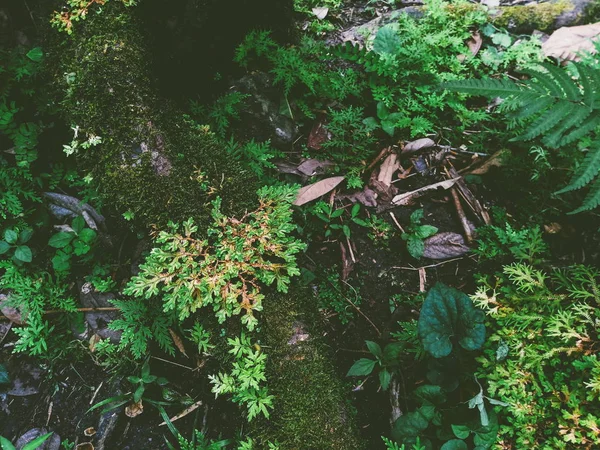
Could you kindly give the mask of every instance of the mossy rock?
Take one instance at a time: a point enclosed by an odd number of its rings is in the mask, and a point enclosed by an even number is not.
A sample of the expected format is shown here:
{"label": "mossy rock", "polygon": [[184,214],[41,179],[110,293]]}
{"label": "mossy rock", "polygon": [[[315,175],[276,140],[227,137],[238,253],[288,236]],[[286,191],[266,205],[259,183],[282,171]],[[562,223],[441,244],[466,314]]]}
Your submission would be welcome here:
{"label": "mossy rock", "polygon": [[316,299],[310,291],[296,286],[292,294],[271,294],[265,299],[261,325],[261,343],[268,355],[267,379],[270,392],[275,396],[274,407],[270,420],[257,420],[250,434],[263,444],[268,441],[279,444],[281,450],[352,450],[366,448],[359,439],[349,399],[349,386],[344,384],[335,371],[330,352],[323,339]]}
{"label": "mossy rock", "polygon": [[179,221],[194,216],[203,229],[210,212],[210,202],[220,195],[226,214],[238,214],[255,204],[256,183],[250,172],[234,161],[208,130],[189,121],[169,102],[157,96],[156,82],[151,75],[151,54],[146,47],[136,8],[126,8],[119,1],[105,4],[100,14],[91,14],[84,22],[79,22],[72,36],[62,35],[53,37],[56,43],[47,49],[48,60],[58,62],[51,68],[60,100],[59,109],[68,123],[79,127],[81,137],[90,134],[102,137],[102,144],[80,152],[76,155],[81,174],[89,174],[105,203],[120,213],[130,211],[142,226],[162,226],[169,220]]}
{"label": "mossy rock", "polygon": [[524,5],[506,6],[499,7],[499,13],[493,20],[494,25],[509,29],[510,31],[523,33],[535,30],[544,31],[550,31],[566,24],[560,22],[561,16],[569,12],[574,10],[575,6],[570,0],[559,0],[540,3],[533,3]]}

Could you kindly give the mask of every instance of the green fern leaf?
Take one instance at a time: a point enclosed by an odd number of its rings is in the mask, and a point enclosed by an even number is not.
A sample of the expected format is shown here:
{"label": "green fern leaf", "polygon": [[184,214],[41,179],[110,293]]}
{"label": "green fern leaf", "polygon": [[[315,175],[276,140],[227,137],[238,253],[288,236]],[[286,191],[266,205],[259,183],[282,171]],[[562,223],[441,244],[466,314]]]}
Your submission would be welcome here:
{"label": "green fern leaf", "polygon": [[523,87],[509,80],[489,79],[478,79],[456,80],[446,82],[442,84],[442,87],[449,90],[467,93],[473,95],[481,95],[489,97],[507,97],[513,95],[518,95],[524,91]]}
{"label": "green fern leaf", "polygon": [[579,79],[582,87],[583,95],[583,103],[591,109],[595,109],[594,108],[596,97],[596,91],[595,87],[600,85],[596,76],[598,72],[583,64],[579,63],[574,63],[579,75]]}
{"label": "green fern leaf", "polygon": [[549,95],[558,98],[563,98],[564,96],[563,90],[559,84],[557,84],[556,79],[548,74],[541,71],[538,68],[524,69],[522,73],[530,76],[532,81],[530,81],[529,86],[544,95]]}
{"label": "green fern leaf", "polygon": [[576,141],[581,138],[587,135],[596,128],[600,125],[600,114],[595,111],[593,115],[588,119],[588,121],[572,131],[561,139],[560,146],[564,146]]}
{"label": "green fern leaf", "polygon": [[556,192],[556,194],[563,194],[563,193],[579,189],[590,183],[600,170],[600,142],[597,141],[589,151],[581,164],[574,174],[569,185]]}
{"label": "green fern leaf", "polygon": [[582,123],[592,114],[592,110],[586,106],[575,104],[573,104],[573,109],[572,113],[564,117],[562,121],[549,133],[544,137],[543,142],[546,145],[553,148],[558,148],[562,136],[569,130],[580,123]]}
{"label": "green fern leaf", "polygon": [[513,139],[515,141],[528,141],[546,133],[556,126],[559,122],[572,113],[575,108],[573,103],[562,101],[564,102],[558,102],[554,107],[549,109],[536,119],[525,134],[520,135]]}
{"label": "green fern leaf", "polygon": [[566,71],[559,67],[553,64],[547,63],[543,63],[542,65],[557,82],[565,93],[568,100],[575,102],[581,101],[582,97],[580,90],[578,86]]}
{"label": "green fern leaf", "polygon": [[554,98],[547,96],[536,96],[538,97],[530,102],[524,102],[520,109],[514,113],[514,117],[519,119],[531,117],[538,113],[539,113],[546,109],[554,103]]}
{"label": "green fern leaf", "polygon": [[593,209],[600,206],[600,177],[598,177],[592,186],[588,194],[584,200],[582,205],[574,211],[567,213],[570,215],[575,214]]}

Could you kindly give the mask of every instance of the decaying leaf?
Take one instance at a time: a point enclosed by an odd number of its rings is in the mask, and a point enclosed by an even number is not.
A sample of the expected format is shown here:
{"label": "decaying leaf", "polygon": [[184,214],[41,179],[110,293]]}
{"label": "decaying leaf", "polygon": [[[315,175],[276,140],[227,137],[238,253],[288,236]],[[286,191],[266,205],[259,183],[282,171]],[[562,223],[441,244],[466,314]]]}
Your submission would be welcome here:
{"label": "decaying leaf", "polygon": [[411,153],[425,148],[429,148],[435,146],[435,142],[429,138],[423,138],[413,141],[409,142],[405,145],[403,149],[403,153]]}
{"label": "decaying leaf", "polygon": [[424,195],[427,191],[434,190],[439,188],[448,189],[454,185],[461,178],[458,177],[429,185],[416,190],[400,194],[396,196],[392,199],[392,204],[399,206],[406,206],[411,204],[418,198]]}
{"label": "decaying leaf", "polygon": [[508,151],[502,149],[497,151],[493,154],[478,167],[470,171],[469,174],[476,175],[482,175],[486,173],[493,167],[501,167],[503,164],[503,158]]}
{"label": "decaying leaf", "polygon": [[299,190],[296,200],[293,204],[297,206],[300,206],[318,198],[332,190],[342,182],[346,178],[343,176],[337,176],[335,177],[330,177],[304,187]]}
{"label": "decaying leaf", "polygon": [[324,19],[327,15],[329,10],[329,8],[325,7],[314,7],[316,8],[312,8],[312,11],[315,16],[320,20]]}
{"label": "decaying leaf", "polygon": [[24,322],[21,313],[18,309],[8,305],[8,296],[0,293],[0,313],[12,322],[18,325],[22,325]]}
{"label": "decaying leaf", "polygon": [[96,345],[103,339],[96,333],[95,333],[90,337],[89,342],[89,349],[92,354],[95,350]]}
{"label": "decaying leaf", "polygon": [[139,402],[135,402],[128,405],[125,409],[125,413],[128,417],[133,418],[143,413],[143,404],[141,399]]}
{"label": "decaying leaf", "polygon": [[303,174],[309,176],[313,176],[320,173],[323,173],[325,170],[334,165],[334,163],[326,160],[322,161],[315,159],[307,159],[297,166],[297,170]]}
{"label": "decaying leaf", "polygon": [[327,130],[326,126],[326,122],[324,118],[322,118],[314,124],[308,137],[307,146],[312,149],[317,150],[321,149],[323,143],[331,139],[331,133]]}
{"label": "decaying leaf", "polygon": [[424,249],[423,256],[430,259],[441,260],[461,256],[470,251],[470,249],[465,243],[463,236],[457,233],[451,232],[441,232],[429,238],[424,241]]}
{"label": "decaying leaf", "polygon": [[392,183],[392,179],[393,175],[400,167],[399,163],[398,163],[396,154],[393,153],[387,156],[387,157],[381,165],[377,179],[379,182],[383,183],[389,187]]}
{"label": "decaying leaf", "polygon": [[170,328],[169,327],[169,332],[173,341],[173,342],[178,349],[184,356],[188,357],[187,353],[186,353],[184,345],[182,339]]}
{"label": "decaying leaf", "polygon": [[545,56],[566,60],[576,61],[580,60],[580,53],[586,51],[596,53],[594,46],[593,41],[600,36],[600,22],[593,24],[561,28],[555,31],[550,37],[542,46],[542,50]]}
{"label": "decaying leaf", "polygon": [[[470,39],[466,43],[472,56],[476,56],[481,48],[483,42],[479,30],[473,31]],[[467,56],[462,54],[457,57],[461,62],[465,60]]]}
{"label": "decaying leaf", "polygon": [[368,207],[377,207],[378,205],[377,201],[378,193],[368,187],[365,187],[362,191],[351,194],[338,196],[337,198],[350,200],[353,204],[357,202],[362,204]]}
{"label": "decaying leaf", "polygon": [[301,176],[304,174],[298,170],[297,165],[286,161],[278,161],[273,163],[276,165],[278,171],[282,173],[287,173],[296,175]]}

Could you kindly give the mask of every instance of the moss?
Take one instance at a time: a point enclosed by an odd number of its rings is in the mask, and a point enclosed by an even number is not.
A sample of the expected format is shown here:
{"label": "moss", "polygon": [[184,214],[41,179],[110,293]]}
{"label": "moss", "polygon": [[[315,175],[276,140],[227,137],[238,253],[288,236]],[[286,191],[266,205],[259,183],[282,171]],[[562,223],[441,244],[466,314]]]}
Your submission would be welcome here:
{"label": "moss", "polygon": [[49,59],[61,61],[54,69],[59,90],[62,94],[61,109],[68,123],[79,126],[83,133],[91,133],[102,137],[102,144],[78,155],[78,162],[82,171],[92,176],[99,192],[106,202],[119,212],[132,211],[140,224],[162,226],[169,220],[179,221],[194,216],[200,224],[205,224],[210,210],[209,203],[218,195],[222,197],[225,211],[229,214],[238,214],[255,202],[255,183],[250,173],[230,159],[224,149],[210,133],[186,121],[180,112],[167,101],[157,98],[155,82],[150,76],[151,56],[145,47],[140,23],[135,14],[135,8],[126,8],[118,2],[111,2],[104,6],[102,14],[94,15],[79,25],[72,37],[61,36],[59,42],[49,50]]}
{"label": "moss", "polygon": [[282,450],[315,450],[336,449],[352,450],[362,448],[347,399],[348,390],[335,372],[328,349],[323,342],[316,300],[310,292],[300,289],[296,293],[285,295],[270,295],[265,302],[261,331],[269,357],[268,376],[268,387],[275,396],[275,407],[270,420],[257,423],[253,432],[263,444],[267,440],[279,443]]}
{"label": "moss", "polygon": [[494,25],[517,31],[529,30],[536,29],[542,31],[546,31],[552,28],[558,16],[565,12],[573,9],[573,4],[568,0],[557,0],[559,1],[516,6],[500,7],[501,14],[493,20]]}
{"label": "moss", "polygon": [[595,23],[600,21],[600,0],[595,0],[587,4],[577,21],[577,25],[581,25]]}

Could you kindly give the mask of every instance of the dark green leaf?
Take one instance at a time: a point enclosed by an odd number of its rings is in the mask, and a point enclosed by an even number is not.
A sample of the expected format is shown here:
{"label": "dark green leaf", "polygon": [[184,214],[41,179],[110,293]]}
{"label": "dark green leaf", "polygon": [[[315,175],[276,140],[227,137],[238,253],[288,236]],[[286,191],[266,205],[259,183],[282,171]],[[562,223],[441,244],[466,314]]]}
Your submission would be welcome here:
{"label": "dark green leaf", "polygon": [[89,244],[95,240],[96,236],[97,235],[95,231],[89,228],[85,228],[79,232],[78,237],[83,241],[88,244]]}
{"label": "dark green leaf", "polygon": [[5,231],[4,235],[4,239],[7,243],[11,244],[15,244],[17,242],[18,236],[17,232],[9,229]]}
{"label": "dark green leaf", "polygon": [[452,440],[447,442],[443,445],[442,446],[440,450],[468,450],[467,444],[463,441],[458,439],[454,439]]}
{"label": "dark green leaf", "polygon": [[446,394],[442,390],[441,386],[429,385],[422,385],[416,389],[413,393],[414,397],[420,400],[423,405],[429,405],[438,406],[446,402]]}
{"label": "dark green leaf", "polygon": [[72,220],[72,227],[74,231],[78,234],[84,229],[86,224],[84,219],[82,216],[78,216]]}
{"label": "dark green leaf", "polygon": [[351,210],[351,215],[353,218],[357,216],[360,210],[360,205],[359,203],[355,203]]}
{"label": "dark green leaf", "polygon": [[140,385],[139,385],[135,392],[133,396],[133,400],[136,404],[137,403],[141,400],[145,390],[145,386],[142,384]]}
{"label": "dark green leaf", "polygon": [[434,226],[428,225],[420,225],[416,230],[416,235],[421,239],[425,239],[436,234],[438,230],[439,229]]}
{"label": "dark green leaf", "polygon": [[392,55],[398,52],[401,42],[397,26],[394,24],[388,24],[379,29],[373,43],[373,51],[379,55],[387,54]]}
{"label": "dark green leaf", "polygon": [[391,380],[391,376],[390,372],[386,369],[384,369],[379,372],[379,376],[380,384],[383,390],[387,390],[389,386]]}
{"label": "dark green leaf", "polygon": [[455,424],[451,425],[452,429],[453,432],[456,437],[460,439],[467,439],[469,436],[471,431],[470,428],[464,425],[453,425]]}
{"label": "dark green leaf", "polygon": [[51,237],[48,244],[52,247],[57,248],[63,248],[69,244],[75,237],[75,234],[71,232],[59,232]]}
{"label": "dark green leaf", "polygon": [[137,384],[141,382],[142,381],[141,378],[140,378],[136,376],[130,376],[126,378],[130,383],[135,384]]}
{"label": "dark green leaf", "polygon": [[21,231],[19,235],[18,241],[20,244],[24,244],[28,242],[31,238],[33,234],[33,230],[31,229],[26,229],[22,231]]}
{"label": "dark green leaf", "polygon": [[418,436],[428,427],[431,414],[427,411],[420,408],[419,410],[402,415],[396,421],[393,428],[392,435],[394,439],[400,442],[407,438],[414,438]]}
{"label": "dark green leaf", "polygon": [[4,241],[0,241],[0,255],[5,253],[12,247],[8,243]]}
{"label": "dark green leaf", "polygon": [[349,238],[351,234],[350,228],[346,225],[343,225],[342,228],[342,230],[344,234],[347,238]]}
{"label": "dark green leaf", "polygon": [[17,259],[23,262],[28,262],[28,263],[32,261],[32,252],[30,248],[27,246],[23,245],[18,247],[17,248],[14,255]]}
{"label": "dark green leaf", "polygon": [[409,253],[413,258],[418,259],[422,257],[425,249],[424,242],[420,239],[413,236],[409,236],[407,243],[407,249]]}
{"label": "dark green leaf", "polygon": [[33,47],[26,55],[29,59],[35,62],[39,62],[42,60],[43,56],[43,52],[41,48],[39,47]]}
{"label": "dark green leaf", "polygon": [[457,340],[460,346],[467,350],[477,350],[483,346],[485,339],[484,313],[476,309],[468,296],[455,289],[438,282],[429,292],[421,310],[418,325],[418,334],[424,348],[436,358],[440,358],[449,355],[453,347],[453,341]]}
{"label": "dark green leaf", "polygon": [[369,375],[373,370],[377,361],[365,358],[361,358],[353,364],[353,366],[348,370],[347,376],[362,376]]}
{"label": "dark green leaf", "polygon": [[377,359],[381,359],[383,356],[382,350],[380,346],[376,343],[372,341],[367,340],[366,342],[365,340],[368,349]]}
{"label": "dark green leaf", "polygon": [[395,131],[396,125],[396,121],[392,121],[385,119],[387,120],[382,120],[381,125],[382,129],[390,136],[393,137]]}

